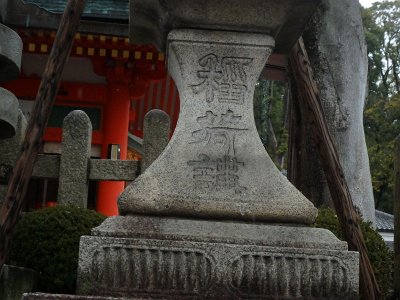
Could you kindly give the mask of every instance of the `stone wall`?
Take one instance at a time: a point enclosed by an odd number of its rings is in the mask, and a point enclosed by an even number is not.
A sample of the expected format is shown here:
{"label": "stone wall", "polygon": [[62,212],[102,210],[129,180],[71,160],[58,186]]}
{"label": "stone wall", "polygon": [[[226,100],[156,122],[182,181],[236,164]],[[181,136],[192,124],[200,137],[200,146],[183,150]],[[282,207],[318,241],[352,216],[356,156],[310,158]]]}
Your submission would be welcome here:
{"label": "stone wall", "polygon": [[36,285],[38,274],[34,271],[30,269],[8,265],[4,265],[1,271],[0,276],[0,300],[20,300],[23,293],[33,291]]}

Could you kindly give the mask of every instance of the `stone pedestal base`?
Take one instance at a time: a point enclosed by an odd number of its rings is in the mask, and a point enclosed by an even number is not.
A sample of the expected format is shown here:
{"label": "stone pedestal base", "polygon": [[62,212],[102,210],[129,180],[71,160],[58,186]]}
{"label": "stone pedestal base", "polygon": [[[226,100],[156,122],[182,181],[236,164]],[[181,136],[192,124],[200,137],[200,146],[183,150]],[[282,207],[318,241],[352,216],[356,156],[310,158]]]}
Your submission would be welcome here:
{"label": "stone pedestal base", "polygon": [[347,251],[346,243],[340,241],[330,232],[324,229],[257,224],[178,219],[155,217],[130,216],[109,218],[92,232],[92,236],[81,237],[78,274],[78,294],[123,297],[145,297],[170,299],[358,299],[358,253]]}

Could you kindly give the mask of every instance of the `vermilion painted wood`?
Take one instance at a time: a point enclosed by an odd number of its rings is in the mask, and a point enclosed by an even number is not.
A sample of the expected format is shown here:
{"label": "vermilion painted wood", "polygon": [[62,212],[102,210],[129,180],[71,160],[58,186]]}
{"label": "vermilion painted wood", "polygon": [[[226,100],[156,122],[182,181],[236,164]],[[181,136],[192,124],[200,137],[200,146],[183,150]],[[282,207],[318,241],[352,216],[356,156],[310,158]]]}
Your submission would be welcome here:
{"label": "vermilion painted wood", "polygon": [[[130,101],[128,84],[120,83],[110,83],[108,90],[108,100],[103,114],[104,120],[102,152],[102,158],[108,158],[108,146],[111,144],[118,144],[120,147],[120,159],[125,160],[127,153],[127,142],[129,119],[130,115],[129,113]],[[96,205],[96,211],[108,216],[118,215],[117,199],[120,193],[124,190],[125,182],[121,181],[107,182],[109,181],[101,181],[98,186],[98,193]]]}
{"label": "vermilion painted wood", "polygon": [[[55,104],[60,104],[66,102],[73,104],[74,101],[76,105],[83,103],[86,106],[97,104],[105,104],[107,97],[107,85],[86,83],[67,82],[63,81],[60,86],[60,88],[68,93],[64,95],[60,90],[57,95]],[[41,80],[37,77],[26,77],[22,76],[15,80],[0,84],[2,87],[12,92],[17,98],[27,100],[34,100],[38,92]]]}

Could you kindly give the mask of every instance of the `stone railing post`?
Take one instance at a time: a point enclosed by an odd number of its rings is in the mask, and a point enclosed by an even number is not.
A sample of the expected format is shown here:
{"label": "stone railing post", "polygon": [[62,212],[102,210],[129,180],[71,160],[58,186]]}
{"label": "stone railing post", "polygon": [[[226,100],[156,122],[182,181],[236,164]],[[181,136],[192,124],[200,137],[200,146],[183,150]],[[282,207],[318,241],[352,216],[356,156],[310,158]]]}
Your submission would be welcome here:
{"label": "stone railing post", "polygon": [[58,203],[62,205],[65,204],[72,204],[81,207],[87,208],[88,185],[89,181],[88,176],[88,169],[91,147],[92,126],[89,117],[83,111],[77,110],[72,112],[64,119],[63,126],[62,144],[60,164],[60,169],[58,195]]}
{"label": "stone railing post", "polygon": [[143,134],[143,158],[141,164],[141,173],[143,173],[159,156],[163,151],[167,145],[169,141],[170,125],[170,119],[167,113],[161,110],[157,109],[153,109],[147,113],[144,119]]}

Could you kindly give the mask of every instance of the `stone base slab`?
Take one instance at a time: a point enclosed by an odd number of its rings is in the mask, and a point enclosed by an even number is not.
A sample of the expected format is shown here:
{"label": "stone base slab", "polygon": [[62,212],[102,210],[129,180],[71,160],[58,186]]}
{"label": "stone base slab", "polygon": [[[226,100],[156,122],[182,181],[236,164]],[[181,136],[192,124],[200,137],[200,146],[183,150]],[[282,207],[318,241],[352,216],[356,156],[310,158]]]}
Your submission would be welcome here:
{"label": "stone base slab", "polygon": [[[112,297],[92,296],[72,295],[62,294],[58,294],[38,293],[26,293],[22,296],[21,300],[141,300],[143,299],[135,298],[116,298]],[[162,298],[159,298],[159,300],[162,300]]]}
{"label": "stone base slab", "polygon": [[345,245],[339,241],[328,230],[305,227],[293,227],[287,226],[175,219],[170,218],[129,216],[109,218],[101,225],[92,231],[92,236],[83,236],[81,240],[78,273],[78,294],[124,297],[134,297],[176,299],[358,299],[358,253],[347,251]]}
{"label": "stone base slab", "polygon": [[62,294],[58,294],[36,293],[26,293],[22,296],[21,300],[128,300],[128,298],[120,298],[108,297],[88,296],[70,295]]}

